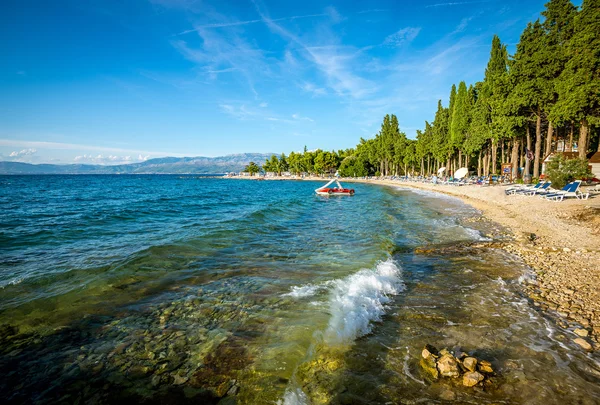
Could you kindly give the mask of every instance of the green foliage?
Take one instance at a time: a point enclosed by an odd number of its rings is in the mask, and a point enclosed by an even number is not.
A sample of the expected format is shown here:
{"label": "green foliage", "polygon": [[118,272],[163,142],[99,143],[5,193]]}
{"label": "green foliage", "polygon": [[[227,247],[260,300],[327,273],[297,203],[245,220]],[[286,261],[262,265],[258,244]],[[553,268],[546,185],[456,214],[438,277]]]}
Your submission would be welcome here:
{"label": "green foliage", "polygon": [[566,159],[563,154],[558,154],[553,157],[547,165],[546,172],[547,177],[551,180],[553,188],[558,189],[563,188],[567,183],[577,179],[584,178],[592,174],[591,173],[586,159]]}
{"label": "green foliage", "polygon": [[261,170],[260,166],[259,166],[254,162],[250,162],[244,169],[243,171],[248,173],[252,176],[257,173]]}
{"label": "green foliage", "polygon": [[321,151],[317,151],[319,152],[316,156],[314,160],[314,169],[316,173],[323,174],[332,174],[337,169],[338,163],[337,155],[333,152]]}
{"label": "green foliage", "polygon": [[581,11],[574,17],[573,28],[573,34],[566,44],[566,63],[556,83],[558,98],[556,105],[552,112],[555,117],[561,121],[578,120],[586,120],[595,125],[600,125],[600,72],[600,29],[600,2],[596,0],[584,0]]}
{"label": "green foliage", "polygon": [[363,177],[368,175],[368,171],[366,162],[361,158],[354,156],[347,156],[342,162],[339,167],[338,171],[340,175],[344,177]]}
{"label": "green foliage", "polygon": [[470,120],[470,115],[472,108],[471,101],[469,98],[469,94],[465,82],[461,80],[457,93],[451,120],[450,133],[451,143],[454,148],[462,149],[469,128]]}

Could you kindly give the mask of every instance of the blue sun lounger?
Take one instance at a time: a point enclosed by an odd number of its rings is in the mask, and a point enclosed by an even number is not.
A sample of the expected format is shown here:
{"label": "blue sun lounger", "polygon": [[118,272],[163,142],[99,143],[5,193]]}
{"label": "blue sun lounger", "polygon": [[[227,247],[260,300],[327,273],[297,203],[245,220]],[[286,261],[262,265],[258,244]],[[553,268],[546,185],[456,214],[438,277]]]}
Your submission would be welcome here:
{"label": "blue sun lounger", "polygon": [[586,199],[589,197],[589,193],[583,193],[579,191],[579,187],[581,183],[581,180],[577,180],[568,184],[561,190],[554,193],[547,194],[542,197],[550,200],[557,201],[561,201],[566,198],[574,197],[580,199]]}
{"label": "blue sun lounger", "polygon": [[529,189],[521,191],[521,192],[518,191],[515,193],[530,196],[536,195],[542,193],[546,193],[548,188],[550,188],[551,184],[551,182],[550,181],[546,181],[538,188],[530,190]]}
{"label": "blue sun lounger", "polygon": [[521,191],[537,189],[544,183],[538,183],[534,185],[533,184],[527,185],[518,185],[510,187],[506,189],[505,190],[505,194],[508,195],[513,195],[518,192],[523,192]]}

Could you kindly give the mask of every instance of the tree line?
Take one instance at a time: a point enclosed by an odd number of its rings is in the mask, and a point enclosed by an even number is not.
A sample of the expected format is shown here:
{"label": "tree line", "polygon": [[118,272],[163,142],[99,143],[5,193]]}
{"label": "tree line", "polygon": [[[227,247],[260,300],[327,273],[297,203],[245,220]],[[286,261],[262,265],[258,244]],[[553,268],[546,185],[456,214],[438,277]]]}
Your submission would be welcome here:
{"label": "tree line", "polygon": [[263,166],[264,171],[320,174],[338,171],[342,176],[395,175],[417,173],[425,175],[435,173],[441,166],[452,172],[461,167],[469,167],[481,175],[499,173],[501,164],[510,163],[514,174],[520,166],[525,168],[523,174],[539,178],[543,158],[557,149],[560,139],[562,151],[571,151],[577,148],[579,158],[585,159],[588,152],[600,151],[599,133],[600,121],[600,0],[583,0],[580,10],[568,0],[550,0],[542,13],[543,18],[529,23],[522,33],[514,55],[510,55],[498,36],[493,36],[489,60],[482,81],[467,85],[464,81],[451,87],[447,108],[439,99],[433,121],[427,122],[422,130],[418,130],[416,140],[409,139],[400,131],[396,115],[386,115],[379,131],[373,139],[361,139],[355,148],[336,152],[310,151],[270,157]]}

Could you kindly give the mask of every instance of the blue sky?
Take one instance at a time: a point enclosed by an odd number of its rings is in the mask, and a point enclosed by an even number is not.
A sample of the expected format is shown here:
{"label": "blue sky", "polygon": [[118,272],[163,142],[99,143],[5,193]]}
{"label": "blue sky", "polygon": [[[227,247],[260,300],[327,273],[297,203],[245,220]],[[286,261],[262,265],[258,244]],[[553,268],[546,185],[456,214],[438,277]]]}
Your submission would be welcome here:
{"label": "blue sky", "polygon": [[450,86],[464,79],[468,84],[482,79],[493,34],[498,34],[511,52],[527,22],[538,18],[546,0],[315,1],[297,1],[93,0],[52,1],[4,0],[0,6],[0,49],[3,61],[0,65],[0,159],[38,163],[94,163],[107,164],[134,162],[158,156],[215,156],[246,152],[286,152],[320,148],[328,150],[353,147],[361,138],[374,137],[386,112],[397,114],[401,129],[412,139],[427,119],[432,121],[439,98],[446,104]]}

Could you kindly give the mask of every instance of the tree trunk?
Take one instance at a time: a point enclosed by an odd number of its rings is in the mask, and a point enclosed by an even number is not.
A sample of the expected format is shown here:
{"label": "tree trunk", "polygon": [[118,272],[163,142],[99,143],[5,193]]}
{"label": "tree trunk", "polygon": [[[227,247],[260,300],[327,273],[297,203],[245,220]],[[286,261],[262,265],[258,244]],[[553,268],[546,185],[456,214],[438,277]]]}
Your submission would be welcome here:
{"label": "tree trunk", "polygon": [[489,172],[489,152],[487,148],[486,148],[483,159],[483,174],[484,176],[488,176]]}
{"label": "tree trunk", "polygon": [[505,158],[505,143],[503,139],[501,142],[501,164],[502,164],[506,163]]}
{"label": "tree trunk", "polygon": [[512,151],[511,161],[512,165],[512,177],[513,181],[517,178],[518,174],[519,152],[520,141],[517,137],[513,140]]}
{"label": "tree trunk", "polygon": [[536,124],[536,132],[535,155],[534,159],[533,178],[539,178],[540,172],[540,158],[542,138],[541,135],[541,112],[538,106],[538,112]]}
{"label": "tree trunk", "polygon": [[589,128],[588,120],[584,118],[580,123],[580,132],[578,144],[579,158],[586,158],[587,152],[587,147]]}
{"label": "tree trunk", "polygon": [[552,143],[554,132],[554,128],[552,122],[548,122],[548,129],[546,143],[544,156],[548,155],[552,152],[551,147],[552,149]]}
{"label": "tree trunk", "polygon": [[523,142],[519,142],[520,146],[519,155],[520,158],[519,163],[519,168],[524,166],[524,151]]}
{"label": "tree trunk", "polygon": [[481,175],[482,157],[482,152],[480,149],[478,156],[477,176],[480,177]]}
{"label": "tree trunk", "polygon": [[494,138],[492,138],[491,149],[492,147],[491,153],[491,157],[492,162],[491,172],[489,173],[493,174],[496,173],[497,161],[497,140]]}
{"label": "tree trunk", "polygon": [[[532,142],[530,131],[529,123],[527,123],[526,128],[526,141],[527,145],[526,149],[531,152]],[[526,158],[525,161],[525,167],[523,176],[527,176],[531,175],[531,162],[530,160]]]}
{"label": "tree trunk", "polygon": [[574,122],[571,122],[570,129],[569,139],[567,148],[564,149],[567,151],[572,152],[573,147],[574,129]]}

